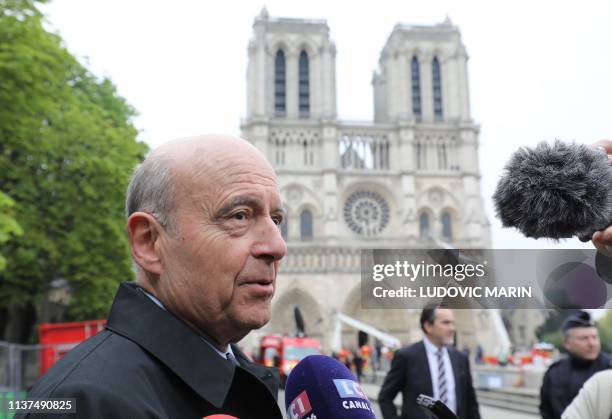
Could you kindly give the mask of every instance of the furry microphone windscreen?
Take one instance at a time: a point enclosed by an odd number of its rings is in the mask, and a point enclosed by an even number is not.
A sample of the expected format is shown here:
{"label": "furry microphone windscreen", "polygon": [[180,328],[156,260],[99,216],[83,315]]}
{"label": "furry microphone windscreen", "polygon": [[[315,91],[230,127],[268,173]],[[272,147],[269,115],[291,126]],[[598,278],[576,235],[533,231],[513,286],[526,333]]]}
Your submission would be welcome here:
{"label": "furry microphone windscreen", "polygon": [[501,220],[504,227],[515,227],[528,237],[557,239],[577,236],[584,241],[588,241],[594,232],[610,225],[612,221],[612,171],[605,151],[584,145],[572,143],[565,143],[557,140],[551,145],[545,142],[538,144],[535,149],[521,148],[511,158],[506,166],[493,197],[497,215]]}

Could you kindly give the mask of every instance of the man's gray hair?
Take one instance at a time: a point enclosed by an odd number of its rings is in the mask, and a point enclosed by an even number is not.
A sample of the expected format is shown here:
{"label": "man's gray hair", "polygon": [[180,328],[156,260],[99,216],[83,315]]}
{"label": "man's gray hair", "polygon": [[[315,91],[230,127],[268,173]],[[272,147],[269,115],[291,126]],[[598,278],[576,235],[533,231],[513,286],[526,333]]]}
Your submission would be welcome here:
{"label": "man's gray hair", "polygon": [[135,169],[130,181],[127,191],[125,212],[126,210],[126,218],[135,212],[141,211],[153,215],[162,226],[167,229],[173,229],[174,225],[172,215],[174,203],[176,196],[176,187],[172,181],[172,172],[169,161],[161,156],[149,156]]}

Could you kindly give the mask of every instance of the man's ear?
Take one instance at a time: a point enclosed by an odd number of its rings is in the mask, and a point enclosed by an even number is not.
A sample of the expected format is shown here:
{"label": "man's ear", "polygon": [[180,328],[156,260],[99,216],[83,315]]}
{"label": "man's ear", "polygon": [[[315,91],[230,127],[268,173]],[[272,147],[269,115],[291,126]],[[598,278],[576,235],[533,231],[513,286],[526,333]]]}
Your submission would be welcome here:
{"label": "man's ear", "polygon": [[569,336],[568,334],[564,334],[562,342],[564,348],[568,351],[570,350],[568,348],[569,344]]}
{"label": "man's ear", "polygon": [[135,212],[129,216],[127,223],[128,241],[129,239],[133,260],[146,272],[158,276],[161,274],[162,267],[161,260],[158,253],[156,243],[159,240],[161,227],[152,215],[142,212]]}

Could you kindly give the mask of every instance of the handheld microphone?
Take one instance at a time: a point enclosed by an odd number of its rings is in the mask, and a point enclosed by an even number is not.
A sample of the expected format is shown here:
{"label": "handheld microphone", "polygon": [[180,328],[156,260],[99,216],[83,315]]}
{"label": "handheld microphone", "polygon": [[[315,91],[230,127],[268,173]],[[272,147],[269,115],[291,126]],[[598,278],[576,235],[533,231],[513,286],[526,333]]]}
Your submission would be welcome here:
{"label": "handheld microphone", "polygon": [[504,227],[515,227],[528,237],[538,238],[545,237],[555,239],[577,236],[583,241],[589,241],[594,232],[605,228],[612,223],[612,173],[606,152],[582,144],[566,143],[556,140],[552,145],[542,142],[534,149],[521,147],[511,158],[493,196],[496,208],[496,212]]}
{"label": "handheld microphone", "polygon": [[417,397],[416,402],[417,406],[419,406],[429,419],[458,419],[458,417],[442,402],[424,394],[421,394]]}
{"label": "handheld microphone", "polygon": [[285,389],[285,404],[288,419],[375,419],[372,406],[354,375],[343,365],[333,358],[322,355],[311,355],[299,362],[288,376]]}

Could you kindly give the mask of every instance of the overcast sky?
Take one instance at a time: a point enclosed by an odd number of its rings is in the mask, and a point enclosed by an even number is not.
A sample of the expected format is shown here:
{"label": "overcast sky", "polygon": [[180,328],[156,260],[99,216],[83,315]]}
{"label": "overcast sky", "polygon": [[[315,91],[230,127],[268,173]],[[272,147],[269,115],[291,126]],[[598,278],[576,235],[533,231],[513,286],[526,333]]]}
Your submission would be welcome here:
{"label": "overcast sky", "polygon": [[[469,55],[469,78],[473,119],[481,125],[479,154],[485,207],[492,226],[493,246],[497,248],[584,247],[577,239],[559,243],[530,240],[511,230],[503,229],[494,215],[490,198],[506,161],[518,147],[558,138],[585,143],[612,136],[612,2],[606,1],[566,1],[491,1],[381,0],[366,2],[267,0],[265,4],[271,16],[326,19],[337,48],[336,74],[339,118],[353,120],[371,120],[373,113],[371,79],[381,50],[394,25],[398,22],[423,25],[439,23],[448,15],[460,29]],[[141,131],[139,138],[153,147],[170,139],[209,132],[240,134],[239,123],[246,111],[246,83],[247,45],[252,33],[252,23],[264,4],[256,1],[215,1],[55,0],[43,7],[52,28],[60,33],[70,51],[82,60],[95,74],[111,78],[121,94],[140,113],[134,122]]]}

